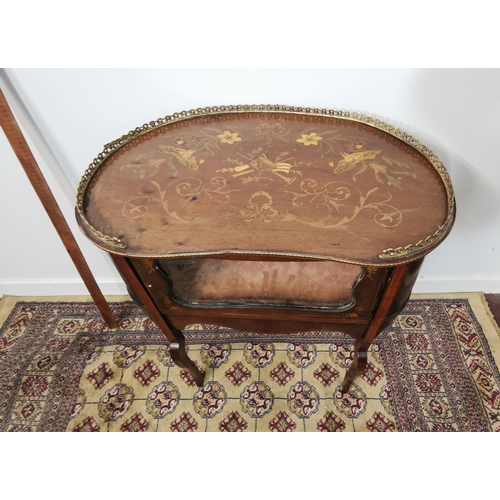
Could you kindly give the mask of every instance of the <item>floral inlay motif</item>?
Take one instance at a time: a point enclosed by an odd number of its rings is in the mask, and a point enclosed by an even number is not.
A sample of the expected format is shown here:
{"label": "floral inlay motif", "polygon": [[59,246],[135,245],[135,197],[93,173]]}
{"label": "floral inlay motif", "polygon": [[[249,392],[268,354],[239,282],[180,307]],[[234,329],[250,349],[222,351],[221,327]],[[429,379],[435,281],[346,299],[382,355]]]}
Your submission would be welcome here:
{"label": "floral inlay motif", "polygon": [[[214,156],[216,151],[221,149],[220,147],[221,143],[225,148],[230,147],[241,142],[242,138],[239,136],[239,132],[233,132],[229,130],[222,130],[209,127],[198,130],[194,135],[184,135],[178,136],[175,140],[175,145],[178,146],[194,148],[198,156],[209,154],[210,156]],[[204,164],[204,159],[200,158],[198,165]]]}
{"label": "floral inlay motif", "polygon": [[249,198],[247,206],[239,212],[245,217],[245,222],[250,222],[257,217],[264,222],[270,223],[268,222],[279,213],[272,207],[273,201],[271,196],[268,192],[260,191],[255,193]]}
{"label": "floral inlay motif", "polygon": [[270,143],[275,139],[280,140],[287,143],[289,142],[288,135],[291,132],[285,128],[282,124],[278,123],[270,124],[272,123],[263,122],[251,131],[260,139],[264,138]]}
{"label": "floral inlay motif", "polygon": [[355,140],[348,140],[350,141],[346,141],[344,146],[347,153],[353,153],[361,151],[367,148],[363,141]]}
{"label": "floral inlay motif", "polygon": [[154,150],[149,152],[136,155],[131,162],[123,165],[120,169],[128,171],[132,174],[132,178],[137,180],[150,178],[157,174],[160,168],[166,166],[171,169],[173,173],[178,174],[178,167],[185,167],[191,170],[198,170],[197,158],[194,155],[195,149],[187,149],[175,146],[167,145],[158,145],[159,150]]}
{"label": "floral inlay motif", "polygon": [[[341,174],[351,170],[358,166],[356,173],[351,177],[355,181],[356,177],[364,173],[370,168],[373,172],[375,179],[381,184],[385,184],[389,186],[394,186],[399,189],[402,189],[402,182],[403,176],[409,176],[416,179],[415,174],[408,170],[410,166],[407,162],[400,162],[384,156],[380,158],[384,163],[368,161],[374,159],[383,151],[379,150],[362,150],[357,152],[347,153],[342,153],[343,160],[339,161],[333,171],[334,174]],[[329,165],[334,167],[334,162],[330,162]]]}
{"label": "floral inlay motif", "polygon": [[342,153],[343,160],[339,161],[334,169],[334,174],[339,174],[350,170],[354,168],[359,162],[375,159],[377,155],[381,153],[381,150],[375,151],[369,150],[367,151],[362,151],[350,153]]}
{"label": "floral inlay motif", "polygon": [[[299,165],[294,163],[290,163],[293,158],[290,158],[288,151],[282,151],[276,154],[271,154],[267,152],[263,152],[263,148],[259,147],[246,155],[239,154],[239,158],[228,158],[223,162],[237,165],[216,170],[216,173],[223,173],[231,172],[233,178],[241,178],[243,186],[251,182],[255,182],[267,185],[276,179],[269,174],[271,174],[285,181],[285,185],[289,185],[295,181],[298,176],[302,177],[302,172]],[[291,177],[290,172],[296,175]],[[247,160],[246,164],[243,160]]]}
{"label": "floral inlay motif", "polygon": [[[239,190],[225,190],[227,182],[225,178],[221,176],[215,176],[210,179],[211,186],[206,186],[201,180],[194,177],[185,177],[173,181],[162,187],[157,181],[151,180],[150,183],[158,193],[156,197],[151,193],[147,193],[139,188],[137,189],[138,195],[126,202],[122,200],[114,199],[113,201],[122,204],[122,215],[127,218],[133,219],[142,217],[148,213],[150,204],[159,203],[164,212],[174,221],[183,222],[189,222],[198,216],[193,213],[189,204],[204,199],[224,205],[227,204],[230,198],[230,194]],[[176,208],[171,208],[177,198],[184,202]]]}
{"label": "floral inlay motif", "polygon": [[229,131],[224,131],[223,133],[218,135],[217,137],[221,139],[220,143],[234,144],[232,143],[238,142],[242,140],[238,135],[238,133],[232,133]]}
{"label": "floral inlay motif", "polygon": [[295,142],[302,143],[306,146],[311,145],[318,145],[318,141],[322,140],[323,138],[315,133],[313,132],[314,133],[306,134],[302,134],[301,137]]}
{"label": "floral inlay motif", "polygon": [[[358,177],[370,171],[373,175],[376,183],[401,190],[404,177],[416,178],[408,163],[386,156],[381,149],[371,149],[361,140],[343,137],[341,132],[335,129],[318,132],[311,128],[305,130],[295,139],[295,147],[317,148],[317,161],[299,161],[288,150],[272,148],[275,142],[292,146],[294,142],[288,138],[289,132],[281,124],[264,122],[251,129],[252,135],[244,135],[236,130],[218,130],[214,128],[203,128],[194,135],[178,136],[169,144],[159,144],[158,150],[140,154],[120,169],[131,172],[135,179],[147,181],[137,187],[137,195],[129,200],[112,199],[122,205],[122,215],[128,218],[141,218],[153,208],[161,207],[172,223],[186,223],[202,216],[197,209],[200,202],[230,205],[230,209],[221,214],[220,218],[242,217],[245,222],[293,222],[319,227],[332,228],[348,224],[365,212],[372,212],[372,221],[384,227],[395,227],[402,222],[404,211],[393,204],[393,194],[389,191],[380,192],[381,186],[375,185],[361,189],[355,186]],[[232,156],[221,160],[220,168],[215,168],[210,183],[199,178],[186,176],[186,170],[197,171],[206,160],[201,156],[212,156],[222,147],[227,148]],[[229,180],[237,180],[241,187],[254,183],[264,186],[251,192],[246,191],[244,198],[234,194],[244,189],[228,189]],[[317,182],[313,175],[315,171],[327,171],[330,167],[339,180]],[[157,175],[160,169],[171,170],[170,183],[159,182]],[[282,195],[278,205],[273,198],[275,194],[289,193],[286,203]],[[263,137],[268,141],[270,149],[261,147]],[[302,210],[313,211],[313,216],[303,217]],[[273,185],[273,191],[269,192],[265,186]],[[303,175],[306,170],[313,177]],[[239,200],[247,204],[242,207]],[[292,184],[294,189],[286,190]],[[284,189],[279,189],[280,182]]]}
{"label": "floral inlay motif", "polygon": [[[370,209],[376,211],[372,219],[379,225],[385,227],[394,227],[400,224],[403,216],[402,212],[389,203],[393,198],[390,194],[383,200],[373,203],[367,203],[368,198],[378,191],[379,187],[374,187],[364,194],[353,185],[345,182],[333,181],[321,186],[313,179],[305,179],[299,184],[300,191],[288,191],[293,195],[292,202],[292,207],[301,207],[305,204],[313,205],[317,208],[322,208],[322,216],[315,221],[300,221],[306,224],[317,227],[331,228],[341,226],[351,222],[364,210]],[[344,214],[349,199],[358,200],[354,209]],[[300,220],[297,216],[293,216],[287,220],[296,221]]]}

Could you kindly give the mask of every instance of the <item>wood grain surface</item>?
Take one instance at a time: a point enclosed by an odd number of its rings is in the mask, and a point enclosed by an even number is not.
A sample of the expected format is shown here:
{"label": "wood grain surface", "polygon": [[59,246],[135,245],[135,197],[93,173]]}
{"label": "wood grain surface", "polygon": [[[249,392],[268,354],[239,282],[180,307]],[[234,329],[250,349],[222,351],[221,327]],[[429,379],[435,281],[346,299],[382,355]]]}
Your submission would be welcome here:
{"label": "wood grain surface", "polygon": [[[104,162],[88,187],[84,201],[84,212],[91,225],[103,234],[119,238],[127,248],[108,250],[125,256],[158,257],[219,254],[254,255],[271,254],[311,258],[323,258],[370,265],[393,265],[409,259],[397,258],[389,263],[378,257],[384,250],[413,244],[433,234],[447,219],[447,193],[441,178],[429,160],[406,143],[382,131],[365,124],[338,118],[276,113],[242,113],[198,117],[162,127],[139,137],[115,152]],[[444,238],[445,234],[424,250],[411,255],[411,260],[416,260],[436,246]],[[85,226],[80,224],[89,237],[99,244]]]}

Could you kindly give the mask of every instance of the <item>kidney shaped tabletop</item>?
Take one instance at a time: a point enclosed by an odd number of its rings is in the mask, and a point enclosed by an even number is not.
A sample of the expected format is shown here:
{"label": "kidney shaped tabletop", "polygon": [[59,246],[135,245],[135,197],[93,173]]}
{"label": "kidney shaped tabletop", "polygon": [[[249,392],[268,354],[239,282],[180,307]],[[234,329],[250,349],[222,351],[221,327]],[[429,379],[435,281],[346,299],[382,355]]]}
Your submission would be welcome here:
{"label": "kidney shaped tabletop", "polygon": [[231,111],[228,107],[176,115],[136,130],[109,145],[87,171],[80,185],[77,203],[77,217],[83,231],[97,245],[111,252],[127,256],[166,257],[239,254],[243,256],[270,255],[291,259],[326,259],[378,266],[399,264],[420,258],[440,243],[451,229],[454,215],[453,191],[447,172],[433,153],[405,133],[376,120],[348,113],[314,110],[296,112],[265,110]]}

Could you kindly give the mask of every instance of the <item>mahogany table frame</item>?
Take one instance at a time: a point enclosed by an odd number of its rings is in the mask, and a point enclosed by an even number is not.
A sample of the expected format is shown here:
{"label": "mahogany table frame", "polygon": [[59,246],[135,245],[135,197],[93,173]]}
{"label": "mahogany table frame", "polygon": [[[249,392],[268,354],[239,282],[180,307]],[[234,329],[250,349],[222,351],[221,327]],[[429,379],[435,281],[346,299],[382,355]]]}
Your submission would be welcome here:
{"label": "mahogany table frame", "polygon": [[[337,330],[346,333],[355,339],[354,357],[342,383],[342,393],[347,392],[351,383],[366,367],[368,350],[374,339],[401,311],[409,298],[424,256],[444,240],[453,226],[455,211],[453,188],[448,173],[434,153],[407,134],[396,128],[366,116],[354,113],[284,106],[227,106],[201,109],[178,113],[144,125],[106,145],[103,151],[89,167],[82,179],[77,198],[76,216],[81,229],[94,244],[108,252],[127,285],[131,297],[141,305],[169,340],[173,362],[191,372],[198,387],[203,384],[203,374],[187,355],[182,329],[189,324],[210,323],[245,331],[267,333],[287,333],[317,330]],[[107,158],[136,138],[169,124],[204,115],[244,112],[277,112],[334,116],[365,123],[399,139],[421,153],[438,172],[446,191],[447,216],[436,231],[423,239],[406,247],[388,248],[376,261],[365,264],[355,260],[350,262],[364,268],[364,276],[354,289],[355,305],[347,311],[323,310],[300,310],[284,307],[223,307],[204,308],[178,303],[172,298],[168,281],[157,268],[157,260],[164,258],[182,258],[171,254],[167,256],[128,255],[119,237],[104,234],[90,224],[84,212],[85,192],[95,173]],[[330,256],[300,257],[263,251],[260,255],[240,249],[237,255],[229,250],[211,254],[198,249],[203,257],[239,260],[264,260],[285,261],[308,260],[343,260]]]}
{"label": "mahogany table frame", "polygon": [[[418,274],[423,258],[408,264],[385,268],[365,268],[365,275],[354,292],[357,303],[361,297],[361,306],[356,306],[345,314],[325,311],[296,311],[280,308],[195,308],[177,304],[169,298],[168,283],[155,268],[153,260],[133,259],[110,253],[110,255],[128,287],[129,293],[136,303],[141,306],[169,340],[172,358],[176,365],[186,369],[192,374],[197,385],[203,385],[204,375],[187,355],[182,328],[192,323],[210,323],[246,331],[282,333],[301,332],[313,330],[337,330],[347,333],[356,339],[353,362],[347,371],[342,386],[342,393],[347,392],[353,380],[365,370],[367,362],[367,351],[376,337],[393,319],[402,310],[408,299]],[[373,273],[376,277],[371,287],[371,295],[364,297],[363,283],[368,283]],[[356,307],[361,310],[361,314],[356,313]]]}

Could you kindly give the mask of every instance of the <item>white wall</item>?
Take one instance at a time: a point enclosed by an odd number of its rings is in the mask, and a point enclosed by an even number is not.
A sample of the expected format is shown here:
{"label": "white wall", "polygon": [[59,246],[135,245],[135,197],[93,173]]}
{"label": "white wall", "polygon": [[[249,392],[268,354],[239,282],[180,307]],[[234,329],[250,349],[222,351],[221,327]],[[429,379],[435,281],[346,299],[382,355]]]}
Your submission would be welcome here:
{"label": "white wall", "polygon": [[[105,255],[82,237],[73,220],[73,192],[65,184],[65,174],[74,190],[83,171],[105,144],[143,123],[181,110],[220,104],[287,104],[352,110],[368,114],[393,124],[408,132],[432,149],[447,166],[455,185],[458,213],[455,227],[445,242],[427,257],[414,292],[473,291],[500,292],[500,156],[497,152],[500,133],[500,70],[351,69],[287,70],[29,70],[14,69],[5,72],[49,146],[54,159],[26,124],[39,162],[61,206],[104,293],[125,293],[117,274]],[[0,134],[0,294],[23,294],[30,295],[87,293],[2,133]]]}

